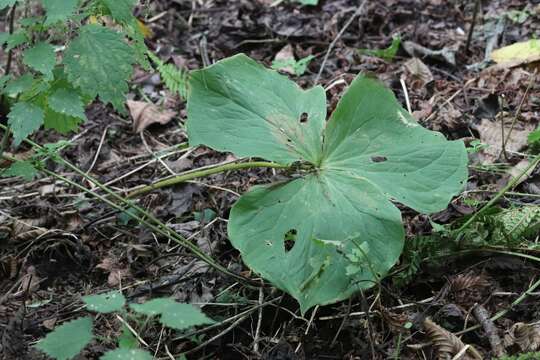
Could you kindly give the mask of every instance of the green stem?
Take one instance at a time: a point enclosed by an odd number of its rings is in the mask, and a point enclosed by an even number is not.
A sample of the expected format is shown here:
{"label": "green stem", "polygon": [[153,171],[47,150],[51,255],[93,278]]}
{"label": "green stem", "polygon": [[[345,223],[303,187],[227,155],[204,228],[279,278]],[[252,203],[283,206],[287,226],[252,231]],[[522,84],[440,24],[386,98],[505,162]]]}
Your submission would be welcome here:
{"label": "green stem", "polygon": [[202,170],[195,170],[186,172],[154,183],[134,190],[127,195],[127,198],[133,198],[160,188],[171,186],[197,178],[205,177],[211,175],[228,171],[243,169],[258,168],[289,168],[289,166],[271,162],[255,161],[256,162],[235,163],[231,163],[220,165]]}
{"label": "green stem", "polygon": [[[124,208],[106,197],[98,194],[73,181],[46,169],[38,169],[47,174],[71,185],[103,201],[115,209],[122,211],[131,208],[137,211],[141,216],[132,213],[127,210],[126,215],[161,234],[193,252],[198,257],[212,267],[240,281],[245,284],[260,287],[259,283],[231,272],[227,269],[220,265],[212,258],[201,251],[198,247],[191,243],[175,232],[149,212],[130,201],[124,198],[102,184],[97,180],[66,160],[58,155],[55,160],[89,181],[122,204],[124,204]],[[45,151],[42,146],[28,139],[23,140],[35,148]],[[9,156],[1,156],[11,161],[17,160]],[[0,128],[6,130],[5,126],[0,123]]]}
{"label": "green stem", "polygon": [[477,220],[477,218],[483,214],[496,203],[497,203],[502,196],[511,189],[516,186],[525,175],[536,167],[540,161],[540,155],[537,155],[531,162],[519,175],[514,178],[503,188],[487,203],[477,212],[466,221],[457,231],[458,233],[462,233],[467,227]]}

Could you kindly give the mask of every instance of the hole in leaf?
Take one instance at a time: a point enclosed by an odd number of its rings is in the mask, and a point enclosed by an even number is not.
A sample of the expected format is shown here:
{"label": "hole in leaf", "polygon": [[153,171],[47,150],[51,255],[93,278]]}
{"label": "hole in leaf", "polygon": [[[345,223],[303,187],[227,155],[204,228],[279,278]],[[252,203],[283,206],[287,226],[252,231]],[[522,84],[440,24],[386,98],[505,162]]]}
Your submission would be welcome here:
{"label": "hole in leaf", "polygon": [[303,112],[300,117],[299,121],[301,122],[299,123],[307,123],[308,119],[308,114],[305,112]]}
{"label": "hole in leaf", "polygon": [[296,240],[297,230],[295,229],[291,229],[284,234],[284,246],[285,252],[289,252],[294,246]]}
{"label": "hole in leaf", "polygon": [[387,161],[387,158],[384,156],[372,156],[371,159],[371,161],[377,163]]}

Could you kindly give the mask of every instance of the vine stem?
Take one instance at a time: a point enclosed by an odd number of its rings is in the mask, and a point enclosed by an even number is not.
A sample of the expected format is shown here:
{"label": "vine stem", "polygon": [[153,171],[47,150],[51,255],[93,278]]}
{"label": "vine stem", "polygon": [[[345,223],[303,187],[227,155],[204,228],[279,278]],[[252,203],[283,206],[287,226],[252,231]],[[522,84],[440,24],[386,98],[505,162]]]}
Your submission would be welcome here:
{"label": "vine stem", "polygon": [[[63,176],[44,168],[38,169],[46,174],[77,188],[90,195],[102,201],[112,207],[120,211],[124,212],[130,217],[142,224],[188,249],[199,258],[215,269],[238,280],[247,285],[259,288],[260,284],[255,281],[234,273],[217,263],[214,259],[203,252],[195,245],[185,239],[158,219],[151,213],[119,195],[79,168],[60,156],[56,156],[55,160],[73,171],[90,182],[103,191],[108,195],[124,205],[123,207],[105,196],[99,194]],[[22,140],[35,148],[44,151],[46,150],[40,145],[28,139]],[[17,159],[4,154],[2,157],[10,161],[17,161]],[[138,215],[126,210],[130,208],[137,211]],[[8,128],[0,123],[0,128],[6,131]]]}
{"label": "vine stem", "polygon": [[519,175],[514,178],[503,188],[487,203],[477,212],[466,221],[457,231],[459,234],[475,221],[498,201],[504,194],[517,185],[520,181],[527,173],[535,168],[540,162],[540,155],[537,155],[531,162]]}
{"label": "vine stem", "polygon": [[190,171],[171,177],[161,180],[149,185],[134,190],[127,195],[127,198],[133,198],[157,189],[174,185],[185,182],[190,180],[228,171],[255,168],[288,168],[291,166],[270,162],[255,161],[251,162],[246,162],[242,163],[238,162],[220,165],[201,170],[196,170]]}

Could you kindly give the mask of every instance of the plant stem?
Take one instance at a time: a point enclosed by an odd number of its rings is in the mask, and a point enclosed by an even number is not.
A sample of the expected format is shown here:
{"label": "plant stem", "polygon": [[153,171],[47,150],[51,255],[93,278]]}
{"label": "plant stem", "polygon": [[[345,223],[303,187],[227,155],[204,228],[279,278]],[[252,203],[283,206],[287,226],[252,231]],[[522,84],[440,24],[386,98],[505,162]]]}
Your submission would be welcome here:
{"label": "plant stem", "polygon": [[189,171],[179,175],[174,176],[134,190],[127,195],[127,198],[133,198],[157,189],[174,185],[194,179],[228,171],[243,169],[258,168],[289,168],[289,166],[271,162],[255,161],[254,162],[236,163],[231,163],[220,165],[206,169]]}
{"label": "plant stem", "polygon": [[[127,211],[126,215],[177,243],[193,252],[198,257],[215,269],[236,279],[247,285],[259,287],[260,284],[252,280],[231,272],[216,262],[214,259],[203,252],[195,245],[191,243],[175,232],[149,212],[130,201],[124,198],[102,184],[97,180],[58,155],[55,160],[59,163],[65,166],[87,180],[124,205],[122,206],[109,199],[105,196],[99,194],[69,179],[43,168],[38,169],[47,174],[71,185],[95,197],[120,211],[124,211],[130,208],[137,211],[139,215]],[[40,150],[45,151],[43,147],[26,138],[24,141],[33,147]],[[12,157],[4,155],[2,157],[12,161],[17,161]],[[0,124],[1,129],[6,130],[6,126]]]}
{"label": "plant stem", "polygon": [[531,162],[519,175],[514,178],[503,188],[487,203],[477,212],[466,221],[456,232],[460,233],[475,221],[479,216],[483,214],[497,202],[504,194],[517,185],[520,181],[528,172],[532,170],[537,166],[540,161],[540,155],[537,155]]}

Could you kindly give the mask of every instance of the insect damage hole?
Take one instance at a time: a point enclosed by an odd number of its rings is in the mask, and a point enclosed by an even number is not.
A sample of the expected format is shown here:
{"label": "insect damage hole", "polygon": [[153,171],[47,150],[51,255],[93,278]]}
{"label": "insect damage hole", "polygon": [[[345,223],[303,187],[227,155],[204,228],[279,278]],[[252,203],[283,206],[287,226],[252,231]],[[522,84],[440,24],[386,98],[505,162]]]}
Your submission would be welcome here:
{"label": "insect damage hole", "polygon": [[296,239],[297,231],[296,229],[291,229],[284,234],[284,249],[286,253],[287,253],[293,249]]}
{"label": "insect damage hole", "polygon": [[371,159],[371,161],[377,163],[387,161],[387,158],[384,156],[372,156]]}
{"label": "insect damage hole", "polygon": [[303,124],[308,122],[308,113],[304,112],[300,115],[299,121]]}

